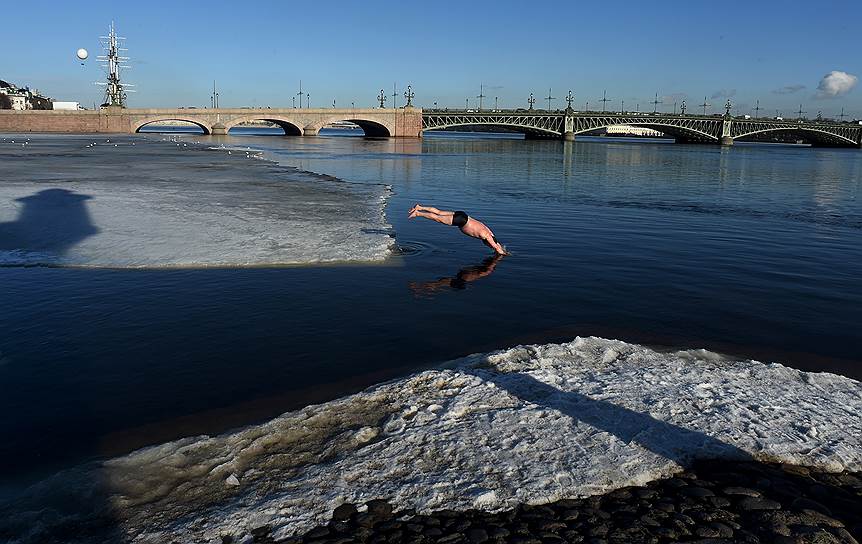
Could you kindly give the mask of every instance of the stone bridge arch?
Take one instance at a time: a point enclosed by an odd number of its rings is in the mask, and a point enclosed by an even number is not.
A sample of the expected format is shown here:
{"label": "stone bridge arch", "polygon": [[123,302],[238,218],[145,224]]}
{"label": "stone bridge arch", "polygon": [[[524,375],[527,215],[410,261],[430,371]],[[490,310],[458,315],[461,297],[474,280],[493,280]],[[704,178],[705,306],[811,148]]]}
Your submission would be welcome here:
{"label": "stone bridge arch", "polygon": [[323,128],[327,125],[336,122],[349,122],[358,125],[363,131],[366,137],[391,137],[396,132],[394,125],[387,120],[381,119],[371,119],[370,116],[355,115],[347,114],[328,116],[311,123],[304,128],[304,134],[309,135],[316,135]]}
{"label": "stone bridge arch", "polygon": [[284,130],[285,135],[290,136],[299,136],[303,134],[302,123],[298,121],[285,116],[278,116],[262,114],[258,115],[238,116],[224,123],[226,132],[238,125],[243,123],[255,121],[264,121],[276,124]]}
{"label": "stone bridge arch", "polygon": [[153,123],[165,121],[181,121],[190,123],[195,125],[202,129],[204,134],[208,135],[212,133],[212,129],[204,120],[199,117],[195,116],[169,115],[160,115],[132,121],[132,128],[131,132],[135,133],[139,132],[142,127]]}

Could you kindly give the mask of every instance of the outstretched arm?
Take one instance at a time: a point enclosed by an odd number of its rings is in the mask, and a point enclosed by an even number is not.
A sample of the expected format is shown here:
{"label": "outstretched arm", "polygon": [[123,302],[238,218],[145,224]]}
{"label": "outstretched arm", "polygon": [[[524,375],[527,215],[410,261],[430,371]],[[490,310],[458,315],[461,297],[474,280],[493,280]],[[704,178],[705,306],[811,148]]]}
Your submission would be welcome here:
{"label": "outstretched arm", "polygon": [[483,243],[492,249],[499,255],[509,255],[509,254],[505,247],[497,241],[495,237],[492,235],[481,239]]}

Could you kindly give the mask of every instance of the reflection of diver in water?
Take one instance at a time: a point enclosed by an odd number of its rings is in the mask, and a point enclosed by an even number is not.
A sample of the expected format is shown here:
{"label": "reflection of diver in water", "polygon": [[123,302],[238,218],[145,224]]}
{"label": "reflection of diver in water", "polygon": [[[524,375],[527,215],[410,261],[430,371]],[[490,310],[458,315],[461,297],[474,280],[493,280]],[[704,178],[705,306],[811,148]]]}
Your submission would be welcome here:
{"label": "reflection of diver in water", "polygon": [[489,275],[494,271],[497,264],[504,256],[496,253],[494,255],[487,258],[480,264],[463,268],[453,277],[449,277],[441,278],[435,281],[425,282],[411,282],[409,286],[416,296],[429,295],[441,290],[449,288],[457,290],[461,290],[466,289],[467,283],[474,281]]}

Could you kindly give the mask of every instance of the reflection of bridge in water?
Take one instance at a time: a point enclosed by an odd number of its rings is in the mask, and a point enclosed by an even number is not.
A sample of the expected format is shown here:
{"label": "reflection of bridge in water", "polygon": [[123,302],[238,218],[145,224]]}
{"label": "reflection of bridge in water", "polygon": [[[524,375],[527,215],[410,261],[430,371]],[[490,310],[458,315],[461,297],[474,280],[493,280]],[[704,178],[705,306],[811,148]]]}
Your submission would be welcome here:
{"label": "reflection of bridge in water", "polygon": [[0,110],[0,132],[134,133],[149,124],[167,121],[184,121],[198,126],[205,134],[224,135],[234,126],[254,121],[267,121],[280,126],[286,135],[317,135],[322,128],[333,123],[350,122],[360,126],[368,137],[420,137],[423,131],[473,127],[482,130],[502,130],[522,133],[529,138],[551,138],[574,140],[579,134],[587,134],[616,125],[630,125],[659,131],[681,142],[731,145],[736,141],[784,136],[821,146],[844,147],[862,147],[862,125],[856,124],[806,120],[748,119],[729,116],[707,116],[636,113],[577,112],[570,109],[556,111],[540,110],[490,111],[450,110],[425,110],[414,108],[307,108],[127,109],[108,107],[96,111]]}
{"label": "reflection of bridge in water", "polygon": [[553,111],[534,110],[485,112],[441,110],[424,110],[423,115],[423,130],[441,130],[464,127],[475,127],[485,129],[499,129],[522,133],[529,138],[561,138],[572,141],[579,135],[592,133],[616,125],[627,125],[655,130],[675,138],[677,142],[731,145],[736,141],[756,139],[771,135],[788,135],[818,146],[851,147],[862,147],[862,125],[857,124],[802,120],[792,121],[765,119],[747,119],[728,116],[706,116],[630,113],[576,112],[571,110]]}

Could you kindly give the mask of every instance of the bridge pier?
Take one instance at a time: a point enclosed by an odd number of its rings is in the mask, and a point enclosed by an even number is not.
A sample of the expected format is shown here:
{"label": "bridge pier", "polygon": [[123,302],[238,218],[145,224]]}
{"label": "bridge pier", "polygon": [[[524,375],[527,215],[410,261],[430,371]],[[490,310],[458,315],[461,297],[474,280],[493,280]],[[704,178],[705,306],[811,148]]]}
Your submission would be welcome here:
{"label": "bridge pier", "polygon": [[576,137],[575,138],[575,133],[572,131],[567,131],[563,133],[563,140],[566,141],[575,141]]}
{"label": "bridge pier", "polygon": [[722,131],[720,141],[721,146],[733,146],[732,129],[732,120],[727,116],[722,122]]}
{"label": "bridge pier", "polygon": [[225,136],[228,134],[228,130],[223,123],[217,122],[216,124],[212,125],[211,130],[211,134],[215,136]]}
{"label": "bridge pier", "polygon": [[319,129],[311,125],[307,126],[303,129],[303,136],[317,136],[319,133]]}

